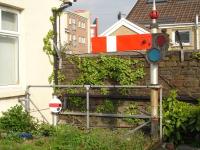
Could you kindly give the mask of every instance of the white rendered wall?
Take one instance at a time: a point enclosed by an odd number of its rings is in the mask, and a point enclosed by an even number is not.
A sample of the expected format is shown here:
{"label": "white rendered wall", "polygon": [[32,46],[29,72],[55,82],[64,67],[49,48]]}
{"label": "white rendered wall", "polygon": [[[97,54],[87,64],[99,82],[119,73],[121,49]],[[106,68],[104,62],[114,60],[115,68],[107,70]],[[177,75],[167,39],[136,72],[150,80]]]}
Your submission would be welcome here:
{"label": "white rendered wall", "polygon": [[[50,64],[48,56],[43,52],[43,39],[49,30],[52,26],[48,18],[52,15],[51,8],[56,7],[60,5],[60,1],[58,0],[14,0],[0,0],[0,6],[4,6],[10,8],[16,9],[20,11],[20,35],[19,58],[19,84],[17,85],[0,87],[0,112],[5,110],[11,106],[13,106],[18,103],[18,99],[12,98],[13,96],[17,97],[17,96],[25,94],[26,86],[29,85],[45,85],[49,84],[48,82],[48,78],[52,71],[52,67]],[[33,93],[32,100],[38,108],[38,109],[42,109],[41,113],[45,115],[49,122],[51,122],[51,117],[50,112],[48,108],[48,103],[51,98],[52,93],[52,89],[48,89],[42,90],[37,89],[33,90],[33,89],[29,91]],[[41,118],[41,115],[37,112],[32,113],[36,117]],[[37,110],[31,104],[31,111]]]}

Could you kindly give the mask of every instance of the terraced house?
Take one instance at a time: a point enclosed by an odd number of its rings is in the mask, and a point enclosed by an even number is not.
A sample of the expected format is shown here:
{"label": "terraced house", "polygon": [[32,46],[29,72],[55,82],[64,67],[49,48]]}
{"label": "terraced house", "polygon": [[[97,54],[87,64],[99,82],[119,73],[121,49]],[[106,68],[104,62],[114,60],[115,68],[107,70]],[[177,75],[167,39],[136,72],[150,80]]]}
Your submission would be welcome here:
{"label": "terraced house", "polygon": [[[155,0],[156,2],[156,7],[159,13],[159,17],[157,21],[159,24],[159,29],[166,29],[168,34],[170,35],[170,46],[169,50],[178,50],[180,49],[179,45],[178,38],[175,33],[178,29],[183,45],[183,50],[193,50],[200,49],[200,40],[199,36],[200,29],[199,25],[200,5],[200,0]],[[145,26],[145,27],[149,29],[150,28],[151,20],[149,16],[150,11],[151,13],[153,0],[138,0],[134,7],[132,9],[127,17],[128,20],[134,23],[140,24]]]}
{"label": "terraced house", "polygon": [[[51,9],[53,7],[57,7],[61,4],[59,0],[44,0],[40,1],[28,0],[0,0],[0,113],[17,104],[20,102],[24,103],[25,92],[27,85],[44,84],[48,84],[48,78],[52,71],[52,66],[49,62],[48,56],[43,52],[43,39],[51,27],[51,24],[49,18],[52,14]],[[43,90],[37,89],[32,96],[33,101],[38,108],[42,114],[49,114],[48,106],[48,102],[51,97],[52,90],[48,89]],[[31,107],[32,115],[36,116],[41,119],[41,114],[39,114],[35,107]],[[46,120],[50,120],[52,118],[46,118]]]}

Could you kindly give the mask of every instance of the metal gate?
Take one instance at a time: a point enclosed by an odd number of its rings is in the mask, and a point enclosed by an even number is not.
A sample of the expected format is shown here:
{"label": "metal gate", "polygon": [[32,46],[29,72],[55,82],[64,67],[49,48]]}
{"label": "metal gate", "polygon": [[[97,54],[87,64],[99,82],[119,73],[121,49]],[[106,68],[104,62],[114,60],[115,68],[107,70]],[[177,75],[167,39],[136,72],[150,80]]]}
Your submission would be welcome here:
{"label": "metal gate", "polygon": [[[155,89],[159,91],[160,107],[159,118],[160,122],[159,126],[160,140],[162,140],[163,133],[162,132],[162,86],[160,85],[142,85],[138,86],[130,85],[28,85],[26,91],[25,107],[26,111],[30,112],[30,101],[31,103],[30,94],[31,94],[30,91],[31,88],[63,88],[67,89],[72,88],[85,88],[86,92],[85,94],[86,100],[86,111],[85,113],[81,112],[61,112],[63,116],[64,115],[82,116],[86,116],[86,128],[89,129],[90,127],[90,118],[91,116],[100,117],[104,117],[123,118],[132,118],[145,119],[149,119],[149,121],[147,121],[135,128],[130,132],[132,133],[140,129],[150,123],[152,119],[150,115],[146,115],[142,114],[134,115],[114,114],[115,113],[110,114],[106,113],[91,113],[90,110],[90,90],[94,88],[119,88],[138,89]],[[53,118],[53,124],[57,124],[57,114],[53,113],[55,114],[52,114]]]}

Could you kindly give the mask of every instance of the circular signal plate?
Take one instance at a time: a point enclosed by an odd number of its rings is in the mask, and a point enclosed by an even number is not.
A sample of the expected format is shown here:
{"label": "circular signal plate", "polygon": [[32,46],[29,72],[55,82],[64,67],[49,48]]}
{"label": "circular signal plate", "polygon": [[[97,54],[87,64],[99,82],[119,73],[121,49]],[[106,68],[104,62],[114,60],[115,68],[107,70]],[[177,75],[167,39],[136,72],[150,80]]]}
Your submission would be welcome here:
{"label": "circular signal plate", "polygon": [[161,54],[160,50],[157,49],[157,48],[154,48],[150,49],[147,53],[147,57],[149,61],[155,63],[161,60]]}

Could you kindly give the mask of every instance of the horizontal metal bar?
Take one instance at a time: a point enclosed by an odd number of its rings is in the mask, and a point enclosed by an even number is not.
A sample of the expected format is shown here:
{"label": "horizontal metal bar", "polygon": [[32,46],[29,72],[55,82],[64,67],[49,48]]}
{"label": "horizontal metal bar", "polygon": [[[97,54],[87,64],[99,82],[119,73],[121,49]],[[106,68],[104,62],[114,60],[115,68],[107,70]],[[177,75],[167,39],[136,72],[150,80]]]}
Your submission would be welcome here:
{"label": "horizontal metal bar", "polygon": [[91,88],[160,88],[163,86],[159,85],[139,85],[141,86],[133,85],[91,85]]}
{"label": "horizontal metal bar", "polygon": [[[144,58],[144,56],[146,53],[146,51],[144,50],[140,50],[142,51],[130,51],[120,52],[116,52],[104,53],[105,56],[129,56],[137,58],[139,57],[140,58]],[[86,53],[80,53],[82,54],[78,53],[74,53],[76,54],[72,53],[74,54],[69,54],[65,56],[70,57],[73,55],[73,56],[86,57],[98,57],[102,55],[103,54],[96,54],[88,53],[90,54]]]}
{"label": "horizontal metal bar", "polygon": [[128,126],[124,126],[110,125],[90,125],[90,128],[135,128],[135,126],[130,126],[132,125]]}
{"label": "horizontal metal bar", "polygon": [[85,87],[96,88],[162,88],[162,86],[160,85],[138,85],[140,86],[134,85],[28,85],[27,88],[36,87],[40,88],[41,87],[47,88],[49,87],[66,88],[81,88]]}
{"label": "horizontal metal bar", "polygon": [[[89,113],[89,116],[102,117],[106,117],[121,118],[138,118],[142,119],[151,118],[151,116],[140,114],[142,115],[131,115],[117,114],[110,114],[96,113]],[[82,116],[86,116],[86,113],[76,112],[61,112],[60,115],[67,115]]]}
{"label": "horizontal metal bar", "polygon": [[[95,94],[90,94],[91,101],[93,101],[95,98],[95,102],[97,100],[101,100],[103,97],[103,99],[107,98],[115,100],[121,100],[119,101],[126,99],[124,100],[131,101],[148,101],[150,100],[150,96],[134,96],[122,95],[114,94],[116,95],[112,94],[111,96],[111,94],[107,95],[102,95],[98,94],[94,95]],[[66,99],[68,97],[77,97],[86,98],[85,94],[65,94]]]}
{"label": "horizontal metal bar", "polygon": [[84,85],[29,85],[28,88],[32,88],[31,87],[35,88],[36,87],[41,88],[39,87],[43,88],[42,87],[46,88],[50,87],[55,88],[53,87],[62,88],[82,88],[86,86]]}

